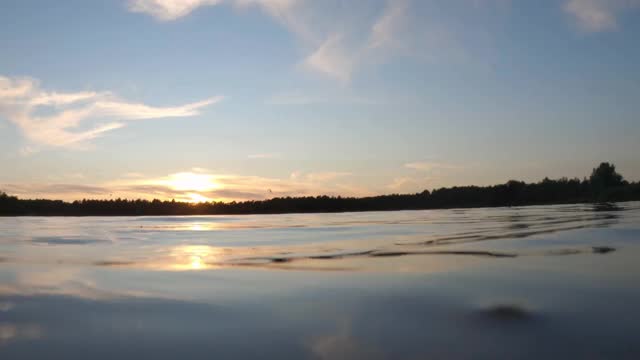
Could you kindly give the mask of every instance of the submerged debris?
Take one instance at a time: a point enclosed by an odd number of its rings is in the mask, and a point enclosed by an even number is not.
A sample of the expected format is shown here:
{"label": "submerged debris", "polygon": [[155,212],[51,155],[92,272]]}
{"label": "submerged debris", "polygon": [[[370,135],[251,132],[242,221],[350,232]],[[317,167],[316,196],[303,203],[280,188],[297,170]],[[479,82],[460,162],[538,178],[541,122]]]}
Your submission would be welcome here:
{"label": "submerged debris", "polygon": [[598,254],[604,254],[615,251],[616,249],[611,247],[603,246],[593,246],[592,249],[593,253]]}

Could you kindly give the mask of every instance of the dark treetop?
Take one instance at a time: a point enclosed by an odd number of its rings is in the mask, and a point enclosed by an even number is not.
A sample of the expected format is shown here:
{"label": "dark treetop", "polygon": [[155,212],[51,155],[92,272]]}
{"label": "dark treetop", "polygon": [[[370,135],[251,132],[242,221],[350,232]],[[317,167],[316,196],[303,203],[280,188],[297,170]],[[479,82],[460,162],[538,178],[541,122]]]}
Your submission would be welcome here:
{"label": "dark treetop", "polygon": [[491,186],[467,186],[435,189],[414,194],[395,194],[360,198],[319,196],[315,197],[297,197],[275,198],[261,201],[192,203],[154,200],[87,200],[68,202],[57,200],[30,200],[22,199],[0,192],[0,215],[9,216],[29,215],[42,216],[175,215],[253,214],[298,213],[403,210],[473,207],[517,206],[526,205],[592,202],[610,202],[640,200],[640,182],[630,183],[617,173],[613,164],[603,163],[594,169],[590,177],[582,180],[562,178],[557,180],[544,179],[537,183],[528,183],[512,180],[504,184]]}

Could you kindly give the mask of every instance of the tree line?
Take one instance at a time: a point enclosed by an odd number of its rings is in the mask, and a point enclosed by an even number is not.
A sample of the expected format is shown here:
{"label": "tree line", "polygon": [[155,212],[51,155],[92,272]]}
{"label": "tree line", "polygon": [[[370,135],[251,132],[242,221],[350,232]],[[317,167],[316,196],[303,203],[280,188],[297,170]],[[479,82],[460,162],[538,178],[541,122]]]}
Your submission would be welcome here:
{"label": "tree line", "polygon": [[353,197],[330,196],[302,197],[278,197],[260,201],[190,203],[173,201],[112,199],[108,200],[85,200],[69,202],[58,200],[34,199],[23,199],[0,192],[0,215],[9,216],[124,216],[147,215],[201,215],[246,214],[308,213],[327,212],[407,210],[457,208],[513,206],[593,202],[614,202],[640,200],[640,182],[627,182],[615,169],[615,164],[601,163],[598,167],[593,169],[591,176],[581,180],[564,178],[553,180],[546,178],[536,183],[528,183],[512,180],[504,184],[489,186],[460,186],[436,189],[413,194],[395,194],[357,198]]}

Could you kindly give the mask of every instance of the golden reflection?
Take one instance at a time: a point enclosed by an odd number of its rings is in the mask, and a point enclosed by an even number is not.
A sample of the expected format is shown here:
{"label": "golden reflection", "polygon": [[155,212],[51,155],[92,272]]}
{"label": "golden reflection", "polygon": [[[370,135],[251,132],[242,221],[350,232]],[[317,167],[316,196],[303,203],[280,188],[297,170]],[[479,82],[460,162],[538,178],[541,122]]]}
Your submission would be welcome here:
{"label": "golden reflection", "polygon": [[197,232],[218,230],[222,230],[227,229],[232,227],[231,224],[212,221],[210,222],[201,222],[187,223],[178,227],[171,228],[173,230],[188,231],[193,231]]}
{"label": "golden reflection", "polygon": [[199,223],[195,223],[193,224],[189,224],[188,230],[193,231],[204,231],[208,229],[208,227],[204,224]]}
{"label": "golden reflection", "polygon": [[215,264],[222,261],[223,250],[220,248],[204,245],[187,245],[173,248],[170,253],[170,263],[165,268],[182,271],[187,270],[205,270],[219,267]]}

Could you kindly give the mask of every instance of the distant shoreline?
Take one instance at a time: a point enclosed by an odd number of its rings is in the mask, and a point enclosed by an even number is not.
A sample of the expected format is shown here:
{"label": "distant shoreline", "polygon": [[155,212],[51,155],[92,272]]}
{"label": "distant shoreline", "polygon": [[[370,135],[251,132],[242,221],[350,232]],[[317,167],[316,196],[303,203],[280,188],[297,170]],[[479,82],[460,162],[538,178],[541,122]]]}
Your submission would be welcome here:
{"label": "distant shoreline", "polygon": [[381,212],[423,211],[432,210],[458,210],[481,209],[516,208],[540,206],[571,205],[593,205],[596,211],[616,211],[621,209],[617,204],[640,201],[640,199],[633,200],[609,201],[593,201],[589,202],[581,201],[573,202],[539,203],[511,205],[481,206],[453,207],[425,208],[396,209],[380,210],[355,210],[333,211],[286,212],[273,212],[269,213],[265,212],[245,213],[204,213],[182,214],[107,214],[103,215],[89,214],[79,214],[75,215],[71,214],[20,214],[14,215],[0,214],[0,218],[50,217],[65,217],[72,218],[105,217],[161,217],[165,216],[180,217],[213,216],[227,216],[231,215],[236,216],[267,215],[293,215],[316,214],[339,214],[358,213]]}
{"label": "distant shoreline", "polygon": [[608,203],[634,201],[640,201],[640,182],[630,183],[615,171],[615,165],[603,162],[599,167],[594,169],[590,177],[582,180],[562,178],[557,180],[544,179],[536,183],[528,183],[512,180],[504,184],[480,187],[470,186],[443,188],[412,194],[396,194],[357,198],[336,196],[281,197],[258,201],[192,203],[171,201],[114,199],[110,200],[87,200],[68,202],[57,200],[36,199],[32,200],[23,199],[0,192],[0,216],[166,216],[221,215],[292,214],[422,210],[469,208],[489,208],[519,206]]}

